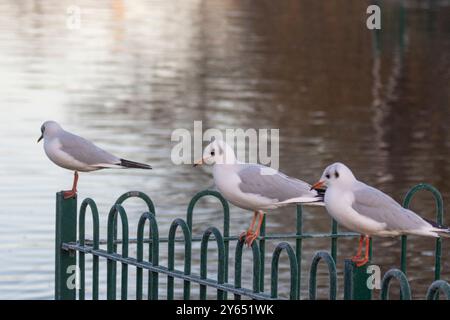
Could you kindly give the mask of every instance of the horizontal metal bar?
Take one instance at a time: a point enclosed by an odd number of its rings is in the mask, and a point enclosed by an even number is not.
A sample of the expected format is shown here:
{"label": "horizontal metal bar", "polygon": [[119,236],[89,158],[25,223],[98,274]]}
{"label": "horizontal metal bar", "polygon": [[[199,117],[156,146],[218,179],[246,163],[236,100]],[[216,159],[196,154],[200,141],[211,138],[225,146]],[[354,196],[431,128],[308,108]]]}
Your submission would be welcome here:
{"label": "horizontal metal bar", "polygon": [[94,255],[118,262],[166,275],[176,278],[192,282],[236,294],[259,300],[274,300],[270,295],[262,293],[255,293],[251,290],[244,288],[236,288],[230,284],[220,284],[213,280],[209,279],[201,279],[199,275],[194,274],[186,275],[181,271],[177,270],[169,270],[165,267],[161,266],[154,266],[150,263],[145,261],[139,262],[134,258],[125,258],[120,255],[115,253],[111,254],[107,253],[107,251],[101,249],[95,250],[91,247],[83,246],[73,243],[62,243],[62,249],[66,250],[77,251]]}
{"label": "horizontal metal bar", "polygon": [[[327,233],[305,233],[298,235],[294,233],[290,234],[272,234],[258,237],[259,240],[263,239],[267,240],[288,239],[296,240],[297,239],[325,238],[332,238],[355,237],[359,237],[360,234],[352,232],[342,232],[337,234]],[[222,238],[226,241],[238,240],[239,236],[231,236]],[[192,241],[200,242],[203,236],[193,236]],[[129,244],[137,243],[137,238],[132,238],[128,240]],[[85,239],[85,245],[92,245],[93,241],[90,239]],[[163,243],[168,242],[168,238],[160,238],[158,242]],[[175,238],[175,242],[184,242],[184,238],[179,237]],[[106,245],[107,243],[106,239],[101,239],[99,243],[101,245]],[[121,244],[123,240],[119,239],[114,241],[115,244]],[[144,243],[150,243],[153,241],[150,239],[144,239]],[[212,235],[208,241],[216,241]]]}

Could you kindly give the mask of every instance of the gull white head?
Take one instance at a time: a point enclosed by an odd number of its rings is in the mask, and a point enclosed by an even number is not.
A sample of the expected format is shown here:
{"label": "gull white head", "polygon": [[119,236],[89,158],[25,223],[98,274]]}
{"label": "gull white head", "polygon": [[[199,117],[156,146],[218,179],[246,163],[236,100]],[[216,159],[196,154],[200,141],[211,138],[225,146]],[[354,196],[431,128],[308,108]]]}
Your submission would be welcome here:
{"label": "gull white head", "polygon": [[205,164],[211,165],[218,164],[232,164],[236,163],[236,157],[233,149],[227,144],[221,140],[214,140],[205,148],[203,154],[202,158],[194,162],[194,167],[198,165]]}
{"label": "gull white head", "polygon": [[345,165],[341,163],[337,162],[328,166],[324,171],[319,181],[313,185],[311,189],[319,189],[324,186],[329,187],[336,186],[343,187],[350,186],[356,181],[357,181],[351,170]]}
{"label": "gull white head", "polygon": [[43,123],[41,127],[41,135],[38,140],[37,142],[39,143],[43,138],[50,138],[57,134],[62,128],[57,122],[53,121],[47,121]]}

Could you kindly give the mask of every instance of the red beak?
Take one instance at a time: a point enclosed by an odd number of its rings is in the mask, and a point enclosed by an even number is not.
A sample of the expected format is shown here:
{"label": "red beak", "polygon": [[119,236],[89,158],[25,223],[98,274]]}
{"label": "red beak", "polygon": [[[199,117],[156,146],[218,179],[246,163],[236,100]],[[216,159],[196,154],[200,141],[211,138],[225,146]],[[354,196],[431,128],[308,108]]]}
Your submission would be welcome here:
{"label": "red beak", "polygon": [[319,181],[317,182],[311,186],[310,190],[317,189],[315,190],[319,189],[324,186],[325,182],[326,181]]}

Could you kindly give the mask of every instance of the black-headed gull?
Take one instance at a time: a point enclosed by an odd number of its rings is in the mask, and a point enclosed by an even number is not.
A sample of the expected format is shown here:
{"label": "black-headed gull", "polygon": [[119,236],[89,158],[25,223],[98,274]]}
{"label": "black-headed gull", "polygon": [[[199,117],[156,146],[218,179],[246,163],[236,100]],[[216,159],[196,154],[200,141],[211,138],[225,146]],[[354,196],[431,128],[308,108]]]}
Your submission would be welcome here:
{"label": "black-headed gull", "polygon": [[46,154],[50,160],[60,167],[74,171],[74,179],[72,189],[64,192],[64,198],[67,199],[75,196],[77,192],[78,172],[87,172],[107,168],[128,168],[151,169],[150,165],[135,162],[119,158],[96,146],[91,142],[81,137],[66,131],[55,121],[46,121],[41,127],[41,135],[37,142],[44,139],[44,149]]}
{"label": "black-headed gull", "polygon": [[[223,141],[219,140],[215,140],[205,148],[202,158],[194,163],[195,166],[205,163],[213,166],[213,174],[215,185],[224,197],[233,204],[241,208],[253,211],[254,215],[251,224],[247,231],[241,234],[241,238],[245,237],[247,245],[251,246],[252,242],[259,236],[260,230],[264,215],[263,210],[272,209],[290,204],[323,205],[323,199],[321,191],[311,190],[311,186],[307,183],[297,179],[289,177],[278,171],[262,165],[249,163],[245,163],[238,161],[232,148]],[[256,228],[254,227],[258,218],[258,222]]]}
{"label": "black-headed gull", "polygon": [[[334,163],[325,169],[320,179],[312,188],[318,188],[327,187],[324,198],[325,205],[328,212],[339,224],[351,230],[361,234],[357,255],[351,259],[360,267],[368,262],[369,249],[369,241],[371,236],[395,236],[408,234],[433,237],[450,236],[450,229],[421,217],[412,211],[403,207],[388,195],[356,179],[351,170],[342,163]],[[363,243],[364,239],[366,245],[364,258],[361,257]]]}

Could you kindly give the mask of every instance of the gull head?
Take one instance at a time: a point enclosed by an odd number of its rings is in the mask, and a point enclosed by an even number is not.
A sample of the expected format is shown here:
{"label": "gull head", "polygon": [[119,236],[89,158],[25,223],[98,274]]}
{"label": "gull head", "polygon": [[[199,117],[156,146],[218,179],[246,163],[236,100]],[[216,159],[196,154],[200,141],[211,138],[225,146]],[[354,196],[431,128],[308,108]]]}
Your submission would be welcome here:
{"label": "gull head", "polygon": [[328,187],[337,186],[343,187],[352,185],[356,180],[356,179],[351,170],[345,165],[341,163],[337,162],[330,165],[325,169],[319,181],[312,186],[311,189],[319,189],[324,186],[328,188]]}
{"label": "gull head", "polygon": [[194,162],[194,167],[199,165],[206,164],[210,165],[219,164],[232,164],[236,163],[236,157],[233,149],[227,144],[221,140],[214,140],[205,148],[203,154],[202,158]]}
{"label": "gull head", "polygon": [[43,123],[41,127],[41,135],[37,141],[38,143],[44,138],[51,137],[57,134],[62,128],[57,122],[53,121],[47,121]]}

